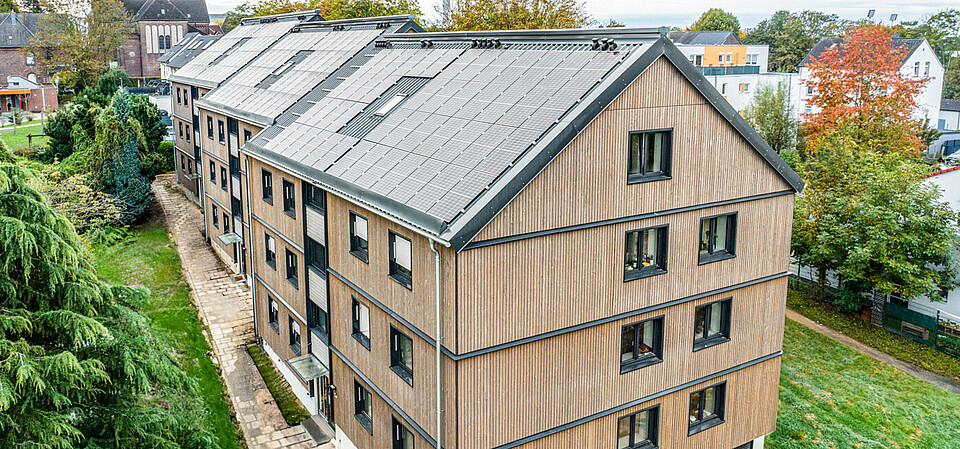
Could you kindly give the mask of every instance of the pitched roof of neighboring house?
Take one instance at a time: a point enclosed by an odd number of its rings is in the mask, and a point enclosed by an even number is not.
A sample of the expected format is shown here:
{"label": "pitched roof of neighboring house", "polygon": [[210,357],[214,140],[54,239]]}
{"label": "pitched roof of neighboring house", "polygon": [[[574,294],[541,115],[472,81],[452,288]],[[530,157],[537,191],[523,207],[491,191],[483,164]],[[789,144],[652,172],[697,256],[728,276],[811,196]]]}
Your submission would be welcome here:
{"label": "pitched roof of neighboring house", "polygon": [[668,36],[676,45],[744,45],[736,33],[731,31],[671,31]]}
{"label": "pitched roof of neighboring house", "polygon": [[205,0],[123,0],[123,4],[132,15],[132,22],[147,21],[186,21],[190,23],[209,23],[209,16]]}
{"label": "pitched roof of neighboring house", "polygon": [[940,106],[940,110],[947,111],[960,112],[960,99],[943,99]]}
{"label": "pitched roof of neighboring house", "polygon": [[[680,72],[796,191],[802,189],[803,182],[723,98],[660,29],[612,29],[385,34],[357,52],[333,71],[324,69],[323,80],[277,117],[274,123],[243,146],[248,155],[279,166],[330,191],[403,222],[459,250],[638,76],[657,59],[665,56]],[[203,108],[210,106],[216,89],[197,103]],[[263,83],[276,70],[257,68]],[[220,45],[233,36],[234,30],[216,44]],[[298,34],[307,43],[308,36],[301,29]],[[606,48],[611,39],[617,47]],[[329,64],[318,58],[315,64]]]}
{"label": "pitched roof of neighboring house", "polygon": [[[823,52],[835,45],[840,45],[844,42],[844,38],[822,38],[811,50],[805,58],[801,61],[800,66],[804,66],[812,63],[815,58],[819,58]],[[926,39],[917,39],[893,38],[894,42],[907,47],[907,51],[903,59],[909,58],[923,43]]]}
{"label": "pitched roof of neighboring house", "polygon": [[927,177],[928,181],[939,187],[944,193],[943,197],[950,205],[952,210],[960,212],[960,167],[954,167],[949,169],[937,172]]}
{"label": "pitched roof of neighboring house", "polygon": [[188,29],[192,32],[198,32],[205,35],[222,35],[224,34],[222,26],[217,24],[203,23],[188,23]]}
{"label": "pitched roof of neighboring house", "polygon": [[37,32],[39,21],[45,15],[38,13],[20,13],[11,12],[7,13],[0,13],[0,48],[17,48],[28,47],[30,44],[29,40]]}
{"label": "pitched roof of neighboring house", "polygon": [[222,36],[220,35],[206,35],[196,32],[192,32],[186,34],[181,41],[163,54],[157,61],[161,64],[167,64],[167,66],[177,69],[181,68]]}

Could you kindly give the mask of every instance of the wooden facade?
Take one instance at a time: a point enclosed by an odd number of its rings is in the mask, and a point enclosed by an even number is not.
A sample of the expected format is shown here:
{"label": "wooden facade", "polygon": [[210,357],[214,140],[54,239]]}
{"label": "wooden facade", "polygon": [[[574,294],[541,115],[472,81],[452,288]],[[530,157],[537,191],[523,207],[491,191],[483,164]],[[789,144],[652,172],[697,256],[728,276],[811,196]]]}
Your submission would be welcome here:
{"label": "wooden facade", "polygon": [[[250,155],[242,155],[239,184],[221,188],[221,166],[230,172],[228,145],[218,139],[218,122],[229,118],[200,108],[206,219],[211,243],[229,257],[232,252],[218,240],[234,189],[242,189],[246,257],[256,302],[259,337],[282,360],[298,356],[289,345],[288,316],[301,324],[301,355],[308,352],[310,301],[326,311],[330,334],[322,349],[336,389],[333,422],[360,449],[390,448],[391,421],[395,418],[415,435],[417,448],[431,447],[436,431],[436,283],[439,276],[443,447],[454,449],[586,447],[616,448],[616,419],[634,411],[660,406],[659,448],[722,449],[735,447],[774,431],[775,423],[794,189],[689,82],[671,62],[662,57],[644,71],[460,251],[436,243],[441,268],[438,274],[430,238],[392,215],[326,191],[324,211],[314,213],[304,209],[305,180],[290,167],[281,167]],[[628,139],[630,131],[672,129],[672,171],[669,179],[631,184],[627,180]],[[625,281],[624,259],[626,232],[663,225],[668,227],[665,273]],[[621,374],[620,351],[622,326],[655,317],[664,318],[662,362]],[[735,257],[709,263],[699,263],[700,219],[730,212],[737,214]],[[726,381],[725,417],[722,424],[689,436],[687,410],[691,391]],[[696,307],[727,298],[731,300],[729,341],[695,352],[693,343]],[[390,232],[411,240],[412,288],[389,277]],[[390,328],[395,328],[413,340],[413,381],[408,383],[391,369]],[[373,396],[373,434],[354,417],[354,382],[363,385]],[[367,219],[368,260],[350,253],[350,213]],[[370,309],[370,349],[352,336],[353,300]],[[308,235],[324,246],[326,270],[307,269]],[[296,206],[293,215],[283,212],[283,180],[293,182]],[[285,251],[298,257],[297,286],[286,280]],[[265,263],[265,234],[275,238],[276,267]],[[268,324],[268,297],[279,303],[278,331]],[[273,203],[263,201],[262,170],[271,172]],[[254,137],[261,128],[240,122],[240,146],[246,130]],[[212,227],[212,206],[219,208],[220,232]],[[210,162],[216,171],[216,183],[209,181]],[[213,139],[208,138],[207,117],[212,119]]]}

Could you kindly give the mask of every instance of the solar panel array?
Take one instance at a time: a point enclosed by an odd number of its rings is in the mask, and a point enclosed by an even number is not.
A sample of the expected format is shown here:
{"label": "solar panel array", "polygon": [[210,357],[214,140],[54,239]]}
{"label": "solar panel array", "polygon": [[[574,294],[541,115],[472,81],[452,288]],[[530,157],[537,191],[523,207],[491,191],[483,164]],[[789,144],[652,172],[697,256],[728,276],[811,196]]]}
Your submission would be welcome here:
{"label": "solar panel array", "polygon": [[239,26],[212,44],[179,70],[173,77],[186,80],[191,79],[216,84],[221,83],[253,59],[278,39],[300,22],[293,20],[266,23],[252,23]]}
{"label": "solar panel array", "polygon": [[[278,120],[282,125],[263,132],[256,145],[406,205],[449,223],[461,212],[607,74],[634,48],[623,44],[619,52],[591,51],[588,44],[545,43],[498,49],[442,48],[414,48],[407,46],[375,50],[364,64],[321,98],[313,100],[297,117]],[[433,78],[386,115],[362,139],[336,133],[374,101],[387,93],[403,77]]]}
{"label": "solar panel array", "polygon": [[231,108],[264,117],[273,118],[293,104],[351,57],[387,30],[370,24],[333,31],[333,27],[317,28],[307,28],[284,36],[216,89],[203,98],[206,103]]}

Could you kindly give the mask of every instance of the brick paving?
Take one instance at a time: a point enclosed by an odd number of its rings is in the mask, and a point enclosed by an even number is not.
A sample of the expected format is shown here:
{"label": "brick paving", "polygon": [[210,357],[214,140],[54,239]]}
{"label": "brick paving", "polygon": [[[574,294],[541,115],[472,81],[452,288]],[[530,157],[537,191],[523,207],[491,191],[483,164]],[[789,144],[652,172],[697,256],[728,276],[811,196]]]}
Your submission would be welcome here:
{"label": "brick paving", "polygon": [[[168,230],[176,244],[183,268],[183,273],[191,288],[191,294],[204,324],[209,328],[214,360],[220,367],[232,404],[249,448],[291,448],[296,449],[317,448],[301,425],[288,427],[245,347],[255,341],[253,327],[252,296],[247,285],[230,274],[227,268],[206,243],[203,236],[203,221],[199,207],[185,198],[175,187],[175,175],[161,175],[154,181],[152,188],[164,212]],[[328,444],[319,447],[323,449],[334,448]]]}

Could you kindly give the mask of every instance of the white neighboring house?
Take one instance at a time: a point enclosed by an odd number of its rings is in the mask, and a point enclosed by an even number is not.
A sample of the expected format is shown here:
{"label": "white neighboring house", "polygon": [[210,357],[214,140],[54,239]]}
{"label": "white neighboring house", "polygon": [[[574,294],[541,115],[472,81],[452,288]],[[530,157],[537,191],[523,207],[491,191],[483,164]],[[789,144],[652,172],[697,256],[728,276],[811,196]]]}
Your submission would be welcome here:
{"label": "white neighboring house", "polygon": [[941,102],[938,125],[937,128],[940,131],[960,131],[960,99],[943,99]]}
{"label": "white neighboring house", "polygon": [[[918,109],[913,113],[917,119],[929,119],[929,126],[934,127],[938,126],[940,115],[940,109],[945,69],[927,39],[912,39],[894,38],[895,43],[906,46],[907,54],[899,71],[905,76],[914,79],[929,78],[928,82],[916,99]],[[792,102],[795,114],[800,117],[805,113],[817,113],[820,109],[808,104],[814,92],[806,86],[806,82],[811,79],[809,65],[825,51],[843,43],[843,38],[822,38],[800,63],[799,73],[794,90],[800,94],[796,102]]]}
{"label": "white neighboring house", "polygon": [[[911,299],[908,303],[908,308],[917,312],[930,316],[936,317],[939,310],[955,317],[960,317],[960,281],[960,277],[954,277],[954,288],[948,291],[943,291],[940,297],[934,298],[923,296]],[[960,167],[956,167],[934,173],[927,178],[929,182],[941,188],[943,198],[955,212],[960,212]],[[955,255],[960,256],[960,248],[955,250]]]}

